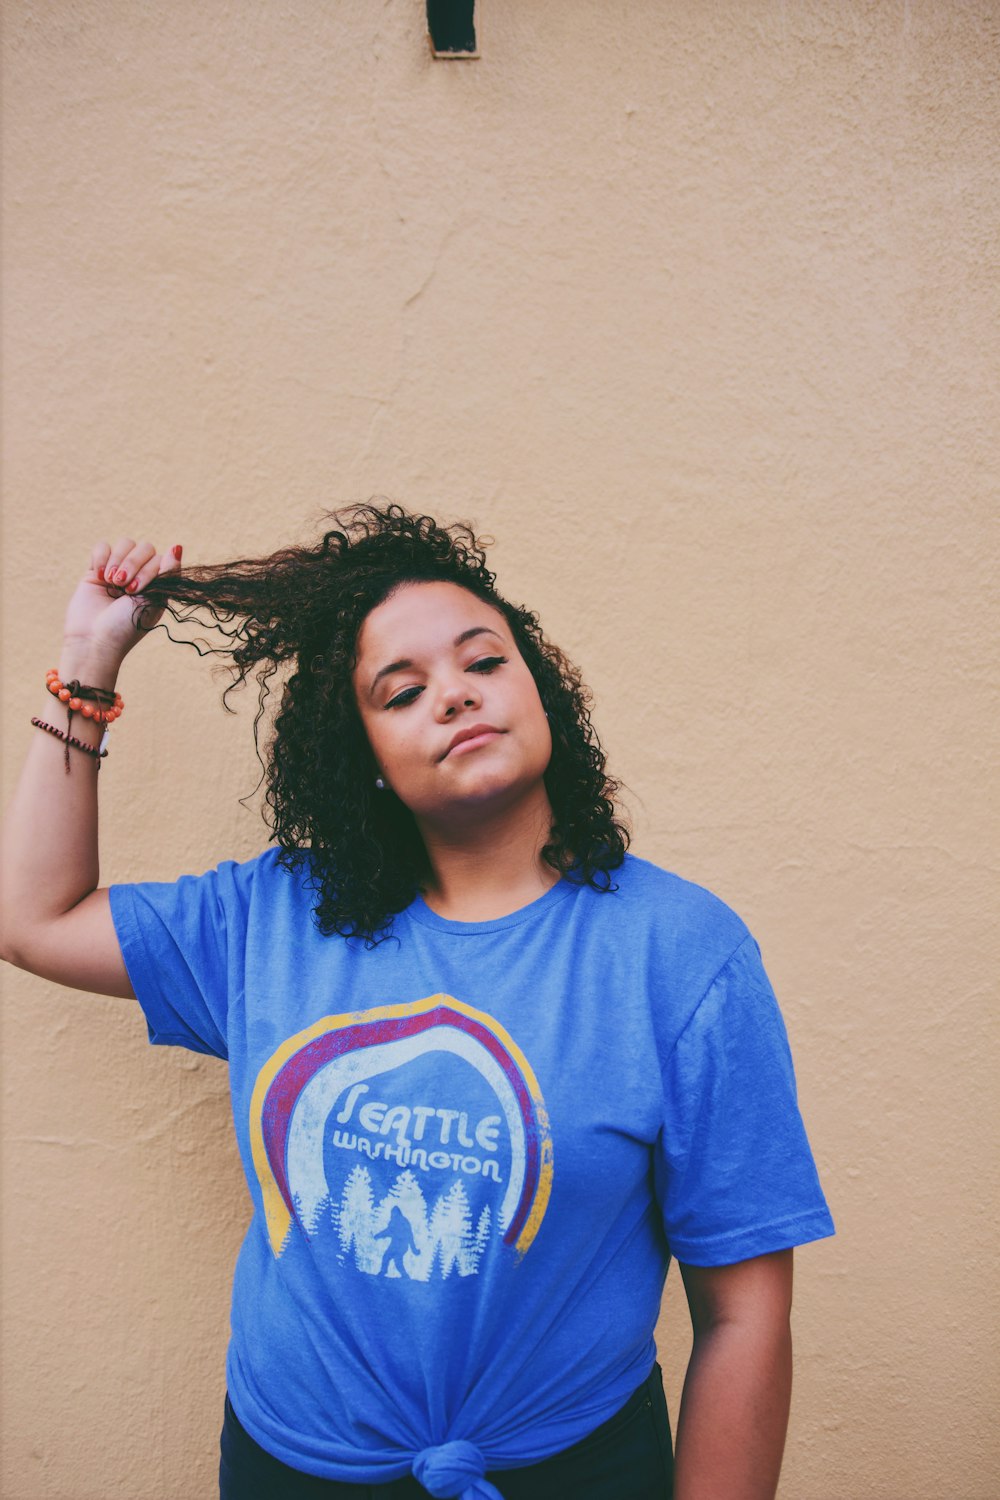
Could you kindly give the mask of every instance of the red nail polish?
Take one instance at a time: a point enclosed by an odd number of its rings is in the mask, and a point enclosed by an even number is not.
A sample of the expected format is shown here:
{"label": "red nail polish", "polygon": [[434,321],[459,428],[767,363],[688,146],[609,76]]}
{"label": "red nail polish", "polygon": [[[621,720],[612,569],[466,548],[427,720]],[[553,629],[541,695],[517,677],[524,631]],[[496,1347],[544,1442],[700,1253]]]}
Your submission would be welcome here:
{"label": "red nail polish", "polygon": [[180,560],[182,553],[182,544],[177,544],[172,547],[172,552],[175,559]]}
{"label": "red nail polish", "polygon": [[126,591],[132,593],[137,589],[138,585],[137,579],[135,579],[126,586]]}
{"label": "red nail polish", "polygon": [[123,584],[127,578],[127,571],[123,568],[118,570],[115,579],[116,583]]}
{"label": "red nail polish", "polygon": [[96,574],[99,581],[105,581],[104,567],[97,567]]}

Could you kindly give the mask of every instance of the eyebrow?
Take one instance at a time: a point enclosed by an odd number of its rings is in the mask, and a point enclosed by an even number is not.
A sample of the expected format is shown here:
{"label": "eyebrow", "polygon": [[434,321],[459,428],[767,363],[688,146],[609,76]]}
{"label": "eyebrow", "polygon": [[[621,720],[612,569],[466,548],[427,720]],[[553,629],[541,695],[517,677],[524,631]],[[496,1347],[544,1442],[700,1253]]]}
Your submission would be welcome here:
{"label": "eyebrow", "polygon": [[[381,679],[396,672],[409,669],[414,665],[411,658],[402,658],[388,664],[380,669],[373,679],[368,696],[373,697],[376,688]],[[483,625],[477,625],[469,628],[459,634],[453,641],[453,647],[457,648],[472,638],[484,634],[492,635],[502,642],[503,638],[495,630]]]}

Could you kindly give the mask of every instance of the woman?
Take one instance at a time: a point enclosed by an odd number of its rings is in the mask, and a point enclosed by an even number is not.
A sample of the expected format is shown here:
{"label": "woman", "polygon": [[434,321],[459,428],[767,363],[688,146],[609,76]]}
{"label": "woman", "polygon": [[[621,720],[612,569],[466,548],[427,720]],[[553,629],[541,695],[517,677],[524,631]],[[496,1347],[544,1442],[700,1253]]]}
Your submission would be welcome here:
{"label": "woman", "polygon": [[[62,984],[140,999],[153,1039],[228,1058],[237,1135],[256,1211],[236,1269],[221,1470],[222,1500],[404,1500],[408,1497],[765,1500],[776,1488],[789,1405],[791,1247],[833,1231],[798,1115],[785,1033],[752,937],[717,898],[630,855],[578,675],[525,611],[502,599],[473,533],[389,508],[355,507],[312,549],[183,573],[179,546],[162,555],[128,539],[98,546],[68,609],[64,650],[5,829],[4,957]],[[97,748],[123,658],[166,608],[183,620],[198,608],[222,628],[238,679],[290,667],[267,759],[267,799],[276,843],[257,859],[172,883],[97,888]],[[673,1457],[652,1333],[670,1254],[680,1262],[695,1332]]]}

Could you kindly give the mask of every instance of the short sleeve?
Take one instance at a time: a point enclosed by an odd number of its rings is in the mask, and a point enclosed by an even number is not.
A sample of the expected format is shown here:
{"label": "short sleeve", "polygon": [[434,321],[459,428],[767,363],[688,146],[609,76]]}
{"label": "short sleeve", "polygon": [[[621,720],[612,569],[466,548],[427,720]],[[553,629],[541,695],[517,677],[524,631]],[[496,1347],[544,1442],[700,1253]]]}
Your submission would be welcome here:
{"label": "short sleeve", "polygon": [[113,885],[110,889],[111,912],[129,977],[147,1021],[151,1043],[177,1045],[225,1059],[228,1055],[227,1020],[231,998],[243,990],[248,912],[257,860],[242,864],[227,862],[202,876],[185,876],[174,882]]}
{"label": "short sleeve", "polygon": [[748,937],[719,972],[673,1047],[664,1067],[664,1109],[654,1168],[657,1195],[670,1250],[679,1261],[696,1266],[726,1265],[830,1235],[834,1228],[820,1185],[797,1103],[794,1073],[784,1024],[754,940]]}

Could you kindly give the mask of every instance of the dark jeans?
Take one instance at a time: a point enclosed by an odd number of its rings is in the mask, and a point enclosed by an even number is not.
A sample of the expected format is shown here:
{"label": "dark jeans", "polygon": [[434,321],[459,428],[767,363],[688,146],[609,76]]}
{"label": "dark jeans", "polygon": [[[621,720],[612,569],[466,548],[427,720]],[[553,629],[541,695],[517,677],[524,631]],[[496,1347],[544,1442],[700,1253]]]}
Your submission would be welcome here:
{"label": "dark jeans", "polygon": [[[671,1500],[673,1465],[671,1436],[659,1365],[655,1365],[650,1375],[615,1415],[576,1444],[536,1464],[521,1468],[490,1471],[486,1476],[506,1500]],[[386,1484],[360,1485],[316,1478],[286,1465],[263,1450],[240,1425],[227,1396],[221,1441],[220,1500],[427,1500],[427,1491],[411,1475]]]}

